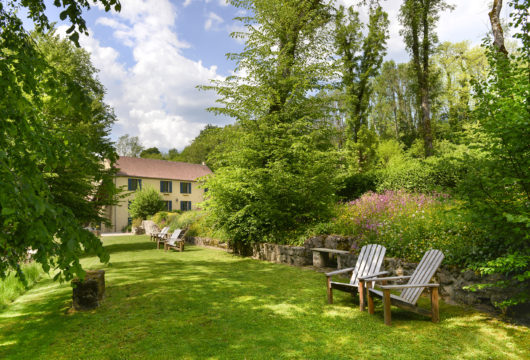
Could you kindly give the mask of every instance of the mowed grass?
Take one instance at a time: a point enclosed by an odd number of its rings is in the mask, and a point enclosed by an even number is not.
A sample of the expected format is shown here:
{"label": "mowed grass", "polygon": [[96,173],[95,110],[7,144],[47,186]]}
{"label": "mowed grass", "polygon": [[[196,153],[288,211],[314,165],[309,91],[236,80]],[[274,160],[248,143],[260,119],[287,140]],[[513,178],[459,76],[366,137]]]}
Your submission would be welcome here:
{"label": "mowed grass", "polygon": [[[441,324],[435,324],[420,316],[393,308],[393,327],[383,325],[382,312],[379,304],[374,316],[361,312],[348,294],[336,292],[334,305],[327,305],[324,275],[310,270],[237,257],[221,251],[190,246],[183,253],[158,251],[146,236],[126,237],[104,238],[104,242],[111,254],[111,264],[104,266],[93,257],[82,260],[87,269],[106,269],[106,297],[101,307],[90,312],[70,312],[72,290],[69,284],[60,284],[44,279],[0,313],[0,359],[526,359],[530,358],[530,334],[527,328],[509,325],[490,318],[487,315],[441,303]],[[428,299],[422,299],[423,306],[429,306]]]}

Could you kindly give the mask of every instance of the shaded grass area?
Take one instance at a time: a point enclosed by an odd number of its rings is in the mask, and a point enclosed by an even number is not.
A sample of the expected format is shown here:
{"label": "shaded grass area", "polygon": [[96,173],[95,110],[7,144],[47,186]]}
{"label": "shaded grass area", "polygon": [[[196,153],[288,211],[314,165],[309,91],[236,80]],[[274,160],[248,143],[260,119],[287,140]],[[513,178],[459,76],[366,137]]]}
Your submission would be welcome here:
{"label": "shaded grass area", "polygon": [[[241,258],[219,251],[190,246],[183,253],[158,251],[146,236],[105,238],[105,244],[111,253],[111,265],[104,266],[93,257],[82,260],[87,269],[106,269],[107,298],[99,309],[88,312],[70,313],[71,291],[69,284],[53,283],[50,279],[43,280],[0,314],[0,359],[243,359],[344,359],[356,358],[421,359],[530,359],[530,334],[527,328],[508,325],[471,310],[441,304],[441,324],[434,324],[422,317],[393,308],[393,327],[386,327],[383,323],[380,304],[374,317],[359,311],[349,295],[337,292],[334,305],[327,305],[324,276],[311,270]],[[429,302],[422,299],[424,307]]]}
{"label": "shaded grass area", "polygon": [[6,278],[0,281],[0,309],[3,309],[19,296],[33,286],[38,280],[43,273],[42,267],[36,263],[29,263],[21,266],[22,270],[25,274],[26,284],[23,283],[19,278],[15,276],[15,272],[9,273]]}

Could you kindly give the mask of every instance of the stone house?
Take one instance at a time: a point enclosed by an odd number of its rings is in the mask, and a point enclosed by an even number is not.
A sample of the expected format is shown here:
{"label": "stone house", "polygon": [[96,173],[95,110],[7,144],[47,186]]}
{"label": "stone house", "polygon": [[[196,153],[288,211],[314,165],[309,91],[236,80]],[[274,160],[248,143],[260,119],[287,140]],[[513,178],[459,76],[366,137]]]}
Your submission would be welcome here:
{"label": "stone house", "polygon": [[199,187],[201,177],[211,174],[212,172],[206,165],[177,162],[154,159],[137,158],[121,156],[115,165],[118,171],[114,179],[116,187],[123,189],[127,195],[119,200],[118,205],[108,207],[105,212],[112,225],[102,228],[107,232],[119,232],[132,221],[128,211],[128,206],[134,198],[136,190],[149,186],[160,191],[167,211],[178,210],[185,211],[195,209],[203,201],[205,189]]}

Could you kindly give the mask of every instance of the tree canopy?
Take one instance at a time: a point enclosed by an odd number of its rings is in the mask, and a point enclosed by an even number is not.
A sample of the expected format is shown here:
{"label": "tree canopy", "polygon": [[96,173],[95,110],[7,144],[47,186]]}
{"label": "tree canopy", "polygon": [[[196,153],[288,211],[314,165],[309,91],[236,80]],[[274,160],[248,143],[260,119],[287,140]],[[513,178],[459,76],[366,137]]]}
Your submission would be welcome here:
{"label": "tree canopy", "polygon": [[[100,240],[83,228],[88,225],[98,225],[105,220],[101,211],[103,206],[113,203],[116,190],[112,181],[116,153],[108,135],[115,118],[113,111],[103,101],[104,89],[96,77],[97,70],[91,65],[88,54],[50,32],[38,31],[29,36],[15,10],[15,2],[1,2],[0,10],[0,86],[3,90],[0,99],[0,184],[3,190],[0,195],[0,222],[2,226],[0,237],[0,274],[3,278],[9,269],[16,269],[22,277],[19,264],[26,259],[28,249],[36,250],[34,257],[46,271],[52,268],[59,270],[57,277],[69,278],[75,274],[83,274],[78,258],[82,253],[95,252],[103,262],[109,260]],[[40,29],[50,27],[44,12],[44,1],[25,1],[20,4],[26,7]],[[82,32],[84,24],[78,10],[88,2],[64,1],[74,25]]]}

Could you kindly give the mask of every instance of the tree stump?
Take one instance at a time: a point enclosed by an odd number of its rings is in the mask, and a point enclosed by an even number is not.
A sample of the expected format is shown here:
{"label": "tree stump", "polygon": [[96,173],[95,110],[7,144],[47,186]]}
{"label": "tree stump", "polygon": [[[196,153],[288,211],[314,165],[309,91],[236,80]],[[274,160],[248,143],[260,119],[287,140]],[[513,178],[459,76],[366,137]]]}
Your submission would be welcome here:
{"label": "tree stump", "polygon": [[75,310],[88,310],[96,308],[99,306],[104,296],[105,290],[105,278],[104,280],[105,270],[96,270],[94,271],[87,271],[84,281],[78,278],[72,280],[73,292],[73,306]]}

